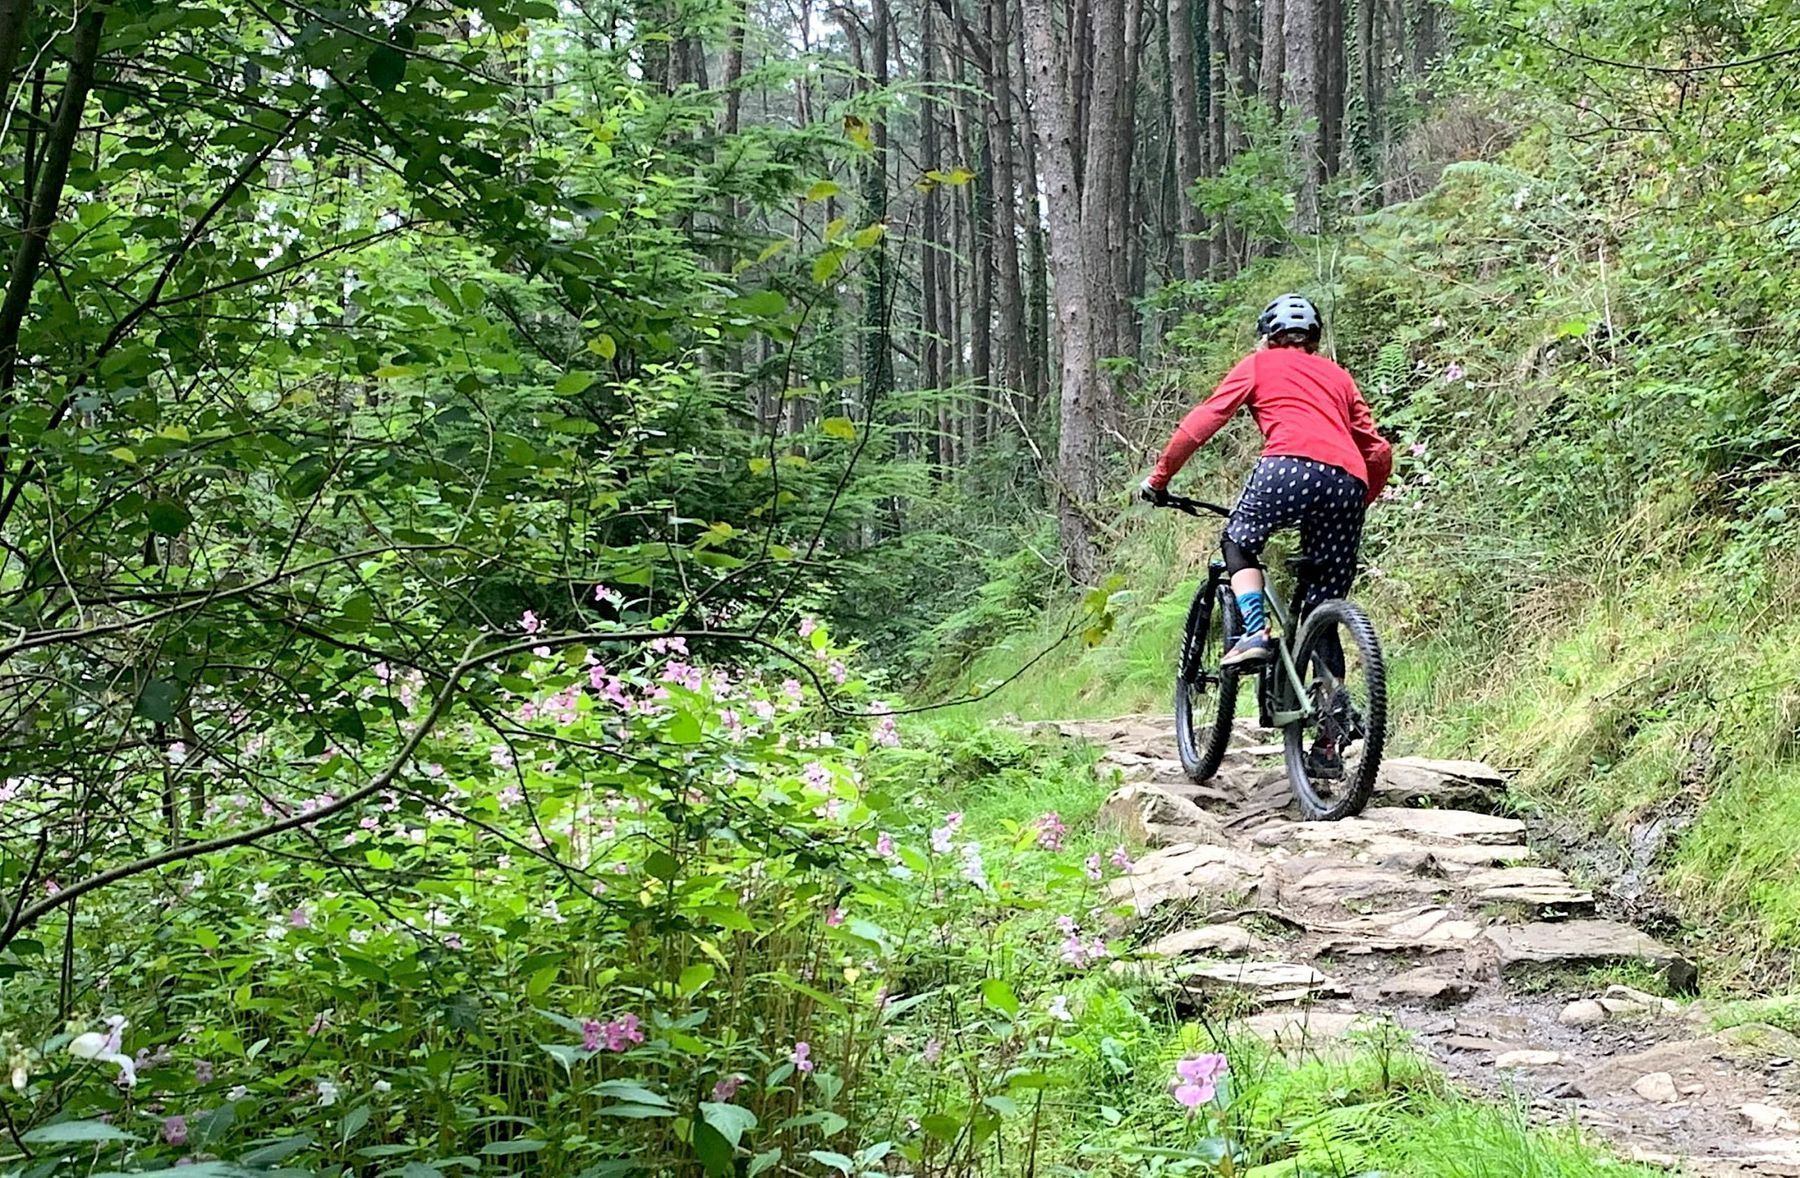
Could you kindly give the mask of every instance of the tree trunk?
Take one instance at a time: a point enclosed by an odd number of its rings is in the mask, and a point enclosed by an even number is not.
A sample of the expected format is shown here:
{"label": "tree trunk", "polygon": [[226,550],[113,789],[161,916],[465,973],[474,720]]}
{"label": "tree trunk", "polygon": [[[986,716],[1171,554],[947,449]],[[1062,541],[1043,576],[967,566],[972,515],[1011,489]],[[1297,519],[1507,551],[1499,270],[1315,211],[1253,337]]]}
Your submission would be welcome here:
{"label": "tree trunk", "polygon": [[[1207,21],[1208,117],[1208,152],[1210,173],[1215,176],[1223,173],[1230,159],[1227,132],[1227,81],[1229,70],[1226,56],[1227,24],[1224,0],[1209,0]],[[1225,223],[1222,217],[1214,228],[1211,251],[1215,276],[1228,276],[1230,252]]]}
{"label": "tree trunk", "polygon": [[1179,187],[1179,222],[1182,234],[1183,277],[1193,281],[1204,277],[1209,263],[1202,217],[1190,191],[1201,175],[1202,161],[1201,123],[1197,95],[1197,68],[1193,0],[1168,0],[1171,90],[1177,183]]}
{"label": "tree trunk", "polygon": [[1093,62],[1084,155],[1086,163],[1081,187],[1082,207],[1080,216],[1093,341],[1100,357],[1120,355],[1118,303],[1123,295],[1115,279],[1113,246],[1122,225],[1122,215],[1116,206],[1122,182],[1115,170],[1122,159],[1114,139],[1121,131],[1122,93],[1126,75],[1125,58],[1126,12],[1120,0],[1107,0],[1092,7]]}
{"label": "tree trunk", "polygon": [[[1027,245],[1026,314],[1026,354],[1027,422],[1035,422],[1049,395],[1051,362],[1048,299],[1048,275],[1036,143],[1036,131],[1031,105],[1022,101],[1018,104],[1022,125],[1018,141],[1020,153],[1025,216],[1023,222]],[[1024,55],[1024,40],[1022,35],[1013,37],[1010,50],[1013,61],[1012,75],[1022,88],[1029,75]]]}
{"label": "tree trunk", "polygon": [[1300,175],[1296,194],[1295,231],[1303,235],[1317,234],[1320,228],[1320,200],[1323,177],[1323,150],[1325,85],[1321,70],[1324,25],[1323,0],[1287,0],[1284,11],[1286,76],[1284,84],[1289,110],[1301,126],[1298,134]]}
{"label": "tree trunk", "polygon": [[1370,178],[1376,177],[1378,156],[1375,145],[1379,142],[1379,121],[1380,113],[1376,90],[1378,50],[1375,31],[1379,0],[1355,0],[1357,9],[1358,95],[1361,108],[1360,142],[1358,146],[1358,167]]}
{"label": "tree trunk", "polygon": [[1004,0],[988,0],[989,87],[993,117],[989,132],[994,177],[993,232],[995,245],[996,287],[999,328],[999,395],[1011,399],[1022,395],[1025,387],[1025,330],[1017,231],[1019,222],[1016,178],[1014,170],[1012,81],[1009,75],[1010,5]]}
{"label": "tree trunk", "polygon": [[1073,103],[1059,47],[1051,0],[1023,0],[1024,20],[1035,102],[1034,114],[1049,230],[1049,262],[1053,276],[1062,357],[1060,398],[1061,424],[1057,465],[1057,510],[1062,551],[1070,573],[1079,584],[1093,583],[1099,570],[1099,543],[1087,509],[1098,493],[1103,453],[1103,415],[1086,270],[1088,235],[1084,232],[1083,201],[1074,166],[1077,134]]}
{"label": "tree trunk", "polygon": [[[871,414],[893,387],[893,352],[888,313],[890,286],[888,245],[885,236],[876,241],[866,264],[863,298],[862,368],[866,411]],[[887,179],[888,133],[885,121],[878,119],[871,128],[872,153],[864,163],[864,218],[869,225],[887,223],[888,184]],[[873,0],[873,26],[870,49],[873,88],[883,90],[889,82],[888,0]]]}
{"label": "tree trunk", "polygon": [[1139,224],[1137,195],[1140,189],[1134,169],[1136,138],[1136,102],[1141,60],[1143,0],[1126,0],[1121,39],[1122,74],[1112,119],[1111,139],[1115,155],[1110,167],[1113,190],[1106,204],[1109,251],[1115,325],[1111,331],[1113,354],[1136,358],[1140,352],[1136,299],[1143,291],[1139,280],[1142,242]]}
{"label": "tree trunk", "polygon": [[1285,66],[1284,0],[1263,0],[1261,37],[1262,43],[1261,88],[1263,101],[1279,121],[1284,100],[1283,89],[1283,74]]}
{"label": "tree trunk", "polygon": [[71,55],[59,102],[43,148],[43,155],[10,268],[4,299],[0,301],[0,404],[10,407],[16,380],[20,333],[47,247],[48,238],[59,209],[75,142],[79,135],[86,101],[92,86],[107,9],[93,5],[77,20]]}

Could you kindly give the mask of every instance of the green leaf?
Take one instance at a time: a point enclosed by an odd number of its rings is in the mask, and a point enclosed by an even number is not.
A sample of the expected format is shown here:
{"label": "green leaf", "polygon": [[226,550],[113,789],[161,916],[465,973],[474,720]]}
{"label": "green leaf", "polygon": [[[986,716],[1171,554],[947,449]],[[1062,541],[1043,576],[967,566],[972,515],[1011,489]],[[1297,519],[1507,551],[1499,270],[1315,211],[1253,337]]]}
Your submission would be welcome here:
{"label": "green leaf", "polygon": [[559,395],[572,396],[583,392],[593,384],[596,378],[594,373],[582,371],[571,371],[563,375],[555,382],[554,391]]}
{"label": "green leaf", "polygon": [[756,1127],[757,1119],[750,1110],[730,1103],[704,1102],[699,1105],[703,1120],[717,1130],[735,1149],[739,1145],[743,1134]]}
{"label": "green leaf", "polygon": [[347,1142],[358,1132],[366,1126],[371,1116],[371,1110],[367,1103],[356,1107],[345,1115],[341,1124],[339,1138],[340,1142]]}
{"label": "green leaf", "polygon": [[887,228],[885,224],[878,222],[865,227],[853,236],[852,243],[858,250],[869,250],[886,236]]}
{"label": "green leaf", "polygon": [[166,725],[174,721],[179,692],[175,684],[163,679],[154,677],[147,680],[141,689],[135,705],[135,712],[154,723]]}
{"label": "green leaf", "polygon": [[380,45],[371,53],[368,63],[369,78],[376,88],[384,92],[393,91],[404,78],[408,64],[406,55],[392,45]]}
{"label": "green leaf", "polygon": [[427,1164],[415,1161],[407,1163],[401,1169],[397,1178],[445,1178],[443,1172],[435,1167]]}
{"label": "green leaf", "polygon": [[617,1117],[627,1119],[650,1119],[676,1116],[674,1109],[666,1106],[652,1106],[632,1104],[620,1104],[602,1107],[597,1111],[599,1116]]}
{"label": "green leaf", "polygon": [[20,1137],[26,1145],[87,1144],[139,1140],[139,1138],[97,1120],[67,1121],[41,1126],[24,1132]]}
{"label": "green leaf", "polygon": [[172,537],[181,533],[191,521],[191,513],[182,505],[169,500],[156,500],[147,504],[144,511],[147,522],[151,530],[160,535]]}
{"label": "green leaf", "polygon": [[753,1178],[778,1164],[782,1156],[782,1150],[778,1147],[756,1155],[749,1164],[746,1171],[747,1178]]}
{"label": "green leaf", "polygon": [[855,423],[848,417],[835,417],[825,418],[821,423],[821,429],[828,436],[852,441],[856,436],[857,432]]}
{"label": "green leaf", "polygon": [[853,1159],[845,1155],[829,1151],[814,1150],[809,1152],[807,1156],[823,1165],[828,1166],[846,1175],[852,1175],[855,1171],[855,1163]]}
{"label": "green leaf", "polygon": [[260,1169],[275,1165],[311,1146],[315,1139],[311,1133],[301,1133],[272,1141],[239,1159],[239,1164],[249,1169]]}
{"label": "green leaf", "polygon": [[678,980],[678,989],[684,998],[691,998],[713,980],[717,972],[714,966],[704,963],[699,963],[689,966],[682,971]]}
{"label": "green leaf", "polygon": [[532,974],[527,983],[526,989],[527,997],[535,1001],[543,996],[554,982],[560,969],[557,965],[550,965],[539,969]]}
{"label": "green leaf", "polygon": [[814,282],[821,286],[829,284],[841,270],[846,253],[843,248],[834,248],[824,252],[813,261],[811,268],[811,274]]}
{"label": "green leaf", "polygon": [[588,1095],[592,1096],[666,1108],[672,1111],[673,1107],[666,1097],[634,1082],[613,1080],[601,1082],[587,1090]]}
{"label": "green leaf", "polygon": [[654,878],[666,882],[674,880],[680,871],[680,863],[667,852],[659,849],[648,855],[644,861],[644,871]]}
{"label": "green leaf", "polygon": [[1022,1006],[1013,989],[1005,980],[998,978],[988,978],[982,982],[980,988],[984,1001],[1011,1018],[1016,1018]]}
{"label": "green leaf", "polygon": [[547,1144],[545,1140],[527,1137],[497,1142],[490,1142],[479,1151],[484,1156],[505,1156],[533,1152],[544,1149]]}
{"label": "green leaf", "polygon": [[814,183],[804,194],[804,199],[808,201],[821,201],[837,195],[841,190],[841,186],[835,182],[828,180],[821,180]]}
{"label": "green leaf", "polygon": [[613,360],[617,353],[617,343],[610,334],[601,333],[590,340],[587,346],[589,350],[603,359],[609,361]]}

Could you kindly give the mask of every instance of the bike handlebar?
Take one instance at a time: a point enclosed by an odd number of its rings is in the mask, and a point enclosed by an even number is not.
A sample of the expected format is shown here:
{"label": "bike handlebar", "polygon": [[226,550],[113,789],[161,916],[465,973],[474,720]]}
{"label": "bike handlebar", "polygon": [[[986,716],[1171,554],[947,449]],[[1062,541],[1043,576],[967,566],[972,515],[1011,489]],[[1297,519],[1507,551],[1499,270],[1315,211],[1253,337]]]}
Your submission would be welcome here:
{"label": "bike handlebar", "polygon": [[1204,511],[1223,517],[1229,517],[1231,513],[1230,509],[1211,502],[1166,493],[1164,499],[1157,505],[1172,508],[1197,517]]}

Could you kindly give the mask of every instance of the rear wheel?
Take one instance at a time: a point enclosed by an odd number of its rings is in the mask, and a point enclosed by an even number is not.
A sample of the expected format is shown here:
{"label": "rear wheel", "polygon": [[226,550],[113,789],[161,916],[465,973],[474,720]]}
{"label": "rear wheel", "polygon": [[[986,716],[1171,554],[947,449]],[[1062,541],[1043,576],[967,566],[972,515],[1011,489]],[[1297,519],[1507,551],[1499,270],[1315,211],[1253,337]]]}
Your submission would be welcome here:
{"label": "rear wheel", "polygon": [[1375,789],[1385,739],[1386,705],[1385,672],[1379,642],[1371,622],[1359,607],[1347,601],[1333,600],[1316,607],[1301,628],[1295,648],[1295,663],[1307,685],[1314,713],[1312,718],[1285,726],[1286,763],[1291,787],[1306,819],[1335,820],[1360,813]]}
{"label": "rear wheel", "polygon": [[1189,611],[1175,684],[1174,703],[1178,754],[1184,771],[1195,782],[1207,781],[1216,773],[1228,748],[1236,705],[1238,672],[1220,668],[1222,657],[1242,631],[1235,601],[1227,586],[1211,578],[1198,590]]}

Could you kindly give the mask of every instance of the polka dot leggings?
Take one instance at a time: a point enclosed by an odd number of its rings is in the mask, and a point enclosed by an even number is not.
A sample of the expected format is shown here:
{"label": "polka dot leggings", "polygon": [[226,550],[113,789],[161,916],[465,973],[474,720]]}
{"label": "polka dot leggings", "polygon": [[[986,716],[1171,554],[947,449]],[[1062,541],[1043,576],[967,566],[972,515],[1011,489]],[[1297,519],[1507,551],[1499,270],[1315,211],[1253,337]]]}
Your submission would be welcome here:
{"label": "polka dot leggings", "polygon": [[1260,561],[1262,549],[1273,532],[1293,525],[1299,528],[1301,557],[1310,564],[1302,615],[1324,600],[1346,597],[1352,586],[1364,517],[1366,486],[1341,468],[1309,459],[1270,455],[1259,460],[1227,524],[1225,535],[1252,561]]}

